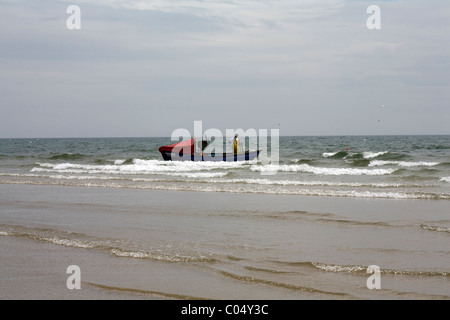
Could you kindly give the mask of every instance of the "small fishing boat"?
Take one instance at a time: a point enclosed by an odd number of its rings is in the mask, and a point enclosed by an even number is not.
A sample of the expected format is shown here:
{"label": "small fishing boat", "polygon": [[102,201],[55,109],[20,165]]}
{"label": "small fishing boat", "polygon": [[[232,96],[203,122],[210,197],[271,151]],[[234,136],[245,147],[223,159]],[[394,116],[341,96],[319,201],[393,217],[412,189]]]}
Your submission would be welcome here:
{"label": "small fishing boat", "polygon": [[261,150],[252,150],[239,153],[205,153],[204,151],[211,141],[205,140],[197,140],[193,139],[186,140],[170,145],[163,146],[158,149],[165,161],[231,161],[229,162],[238,161],[248,161],[257,158]]}

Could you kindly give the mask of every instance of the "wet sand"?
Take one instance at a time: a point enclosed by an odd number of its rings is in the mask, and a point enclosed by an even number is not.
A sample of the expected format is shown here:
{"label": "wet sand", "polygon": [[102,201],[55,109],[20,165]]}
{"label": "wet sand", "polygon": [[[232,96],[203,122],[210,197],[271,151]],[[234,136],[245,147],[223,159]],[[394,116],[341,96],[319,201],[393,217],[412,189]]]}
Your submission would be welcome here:
{"label": "wet sand", "polygon": [[[30,185],[0,185],[0,242],[0,299],[276,299],[450,299],[449,219],[445,201],[365,199],[192,192]],[[368,265],[378,265],[381,270],[381,290],[371,290],[367,288]],[[67,280],[71,275],[66,272],[69,265],[77,265],[80,269],[81,289],[68,289]]]}

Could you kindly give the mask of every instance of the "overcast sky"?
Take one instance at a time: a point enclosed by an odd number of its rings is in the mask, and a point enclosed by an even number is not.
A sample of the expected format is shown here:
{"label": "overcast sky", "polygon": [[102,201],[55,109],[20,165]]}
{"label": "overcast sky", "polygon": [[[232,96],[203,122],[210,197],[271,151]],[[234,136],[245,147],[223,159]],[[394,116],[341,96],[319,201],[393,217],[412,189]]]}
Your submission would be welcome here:
{"label": "overcast sky", "polygon": [[[351,0],[190,0],[94,0],[90,1],[0,0],[0,138],[19,137],[134,137],[169,136],[177,128],[193,129],[193,120],[203,120],[203,129],[280,129],[280,135],[450,134],[450,0],[359,1]],[[81,30],[67,29],[67,7],[73,4],[81,8]],[[365,11],[374,3],[381,9],[381,29],[370,30],[365,23],[371,15]]]}

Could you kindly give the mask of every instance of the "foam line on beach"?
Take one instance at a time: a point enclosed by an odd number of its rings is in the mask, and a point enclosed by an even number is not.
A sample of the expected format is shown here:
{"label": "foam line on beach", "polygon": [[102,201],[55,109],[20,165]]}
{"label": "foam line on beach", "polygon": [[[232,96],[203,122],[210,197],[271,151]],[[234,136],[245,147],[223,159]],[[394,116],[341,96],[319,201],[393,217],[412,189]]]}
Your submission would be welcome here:
{"label": "foam line on beach", "polygon": [[174,263],[197,262],[203,262],[212,263],[216,262],[216,259],[203,256],[189,256],[176,253],[177,254],[172,254],[166,253],[159,251],[154,252],[131,250],[125,250],[117,248],[112,248],[110,251],[111,254],[117,257],[128,258],[147,259],[166,262]]}
{"label": "foam line on beach", "polygon": [[430,231],[441,232],[450,233],[450,227],[440,226],[435,226],[423,224],[420,225],[420,226],[423,230]]}
{"label": "foam line on beach", "polygon": [[[279,265],[284,266],[299,268],[307,268],[320,271],[335,273],[346,273],[367,274],[367,270],[369,266],[363,265],[346,265],[329,263],[308,261],[303,262],[299,261],[300,262],[276,261],[272,261]],[[380,274],[391,275],[418,276],[439,277],[450,277],[450,271],[441,271],[419,270],[395,269],[384,268],[380,268]]]}
{"label": "foam line on beach", "polygon": [[[411,270],[391,269],[381,268],[380,271],[381,274],[392,275],[420,276],[439,277],[450,277],[450,272],[446,271],[438,272],[440,271],[416,270]],[[311,264],[315,267],[323,271],[341,273],[339,272],[348,273],[357,273],[362,272],[366,273],[368,266],[348,265],[341,265],[312,262]]]}
{"label": "foam line on beach", "polygon": [[64,238],[59,236],[53,235],[48,235],[52,232],[47,231],[31,230],[27,231],[23,228],[15,227],[23,230],[22,231],[16,230],[12,230],[12,226],[6,229],[8,230],[0,230],[0,236],[8,236],[12,237],[23,238],[50,243],[67,247],[82,248],[88,249],[97,248],[102,246],[102,244],[97,242],[92,241],[88,241],[77,239]]}
{"label": "foam line on beach", "polygon": [[[132,184],[126,179],[122,182],[118,178],[116,182],[100,181],[87,182],[80,180],[67,180],[63,179],[51,181],[29,180],[0,180],[0,183],[7,184],[49,185],[68,186],[95,188],[114,188],[158,190],[175,191],[214,192],[261,194],[296,195],[303,196],[314,196],[337,197],[387,199],[416,199],[439,200],[450,200],[450,194],[446,193],[422,192],[398,192],[388,191],[384,192],[364,190],[344,190],[322,189],[298,188],[266,188],[262,186],[250,188],[244,187],[237,184],[218,184],[210,183],[180,184],[178,180],[170,181],[155,179],[144,179],[138,178],[130,180],[136,182],[142,181],[144,183]],[[151,182],[161,182],[161,184],[156,184]]]}

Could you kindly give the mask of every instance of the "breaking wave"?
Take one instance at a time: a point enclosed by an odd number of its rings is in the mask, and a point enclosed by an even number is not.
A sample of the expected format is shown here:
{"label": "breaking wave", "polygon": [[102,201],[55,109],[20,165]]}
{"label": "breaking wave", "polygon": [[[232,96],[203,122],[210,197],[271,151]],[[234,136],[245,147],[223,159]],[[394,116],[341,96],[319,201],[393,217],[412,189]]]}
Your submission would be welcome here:
{"label": "breaking wave", "polygon": [[387,154],[390,151],[385,151],[377,152],[367,151],[359,153],[354,153],[347,151],[339,151],[335,152],[326,152],[322,153],[323,158],[340,159],[353,158],[355,159],[360,158],[368,160],[369,159],[373,159],[380,156]]}
{"label": "breaking wave", "polygon": [[[66,237],[64,238],[60,236],[53,235],[49,235],[50,232],[47,230],[2,230],[0,232],[0,236],[9,236],[23,238],[40,241],[46,242],[67,247],[84,248],[95,248],[101,246],[101,244],[90,241],[83,240],[70,238]],[[69,235],[69,233],[66,234]]]}
{"label": "breaking wave", "polygon": [[427,162],[423,161],[417,162],[397,161],[374,160],[373,160],[369,163],[369,167],[376,166],[395,165],[401,167],[420,167],[424,166],[427,167],[436,166],[440,164],[439,162]]}
{"label": "breaking wave", "polygon": [[392,174],[397,170],[393,169],[370,169],[348,168],[339,168],[321,167],[317,167],[306,164],[296,164],[294,165],[271,165],[253,166],[250,168],[252,171],[271,172],[275,172],[279,171],[284,172],[295,172],[312,173],[318,175],[367,175],[371,176]]}
{"label": "breaking wave", "polygon": [[[321,263],[315,262],[310,263],[316,268],[328,272],[332,272],[341,273],[339,272],[348,273],[357,273],[362,272],[366,273],[369,266],[347,265],[338,265]],[[445,271],[440,272],[438,271],[416,270],[412,270],[390,269],[380,268],[380,273],[388,275],[398,275],[421,276],[437,276],[442,277],[440,276],[446,277],[450,276],[450,273]]]}
{"label": "breaking wave", "polygon": [[123,174],[156,173],[162,173],[193,172],[206,170],[207,171],[218,169],[237,168],[248,165],[248,163],[242,162],[204,162],[182,161],[171,161],[151,160],[133,159],[130,165],[127,160],[115,160],[114,164],[108,165],[76,164],[78,163],[61,163],[57,164],[51,163],[36,163],[39,167],[34,167],[30,172],[50,172],[73,173],[100,173]]}
{"label": "breaking wave", "polygon": [[125,250],[116,248],[110,249],[110,253],[117,257],[133,258],[140,259],[147,259],[160,261],[167,262],[207,262],[212,263],[216,261],[214,258],[209,258],[205,256],[200,255],[196,256],[179,254],[180,253],[172,254],[166,253],[159,251],[151,252],[145,251]]}
{"label": "breaking wave", "polygon": [[425,230],[430,231],[441,232],[450,233],[450,227],[433,226],[429,225],[421,224],[420,227]]}
{"label": "breaking wave", "polygon": [[234,178],[235,173],[227,171],[185,172],[157,172],[150,175],[122,174],[98,174],[94,172],[73,173],[55,172],[46,173],[14,174],[0,173],[1,183],[9,184],[54,185],[86,187],[121,188],[180,191],[216,192],[239,193],[252,193],[290,195],[340,197],[365,198],[410,199],[449,200],[450,194],[426,189],[431,187],[415,183],[380,181],[337,181],[333,179],[325,180],[305,179],[301,176],[293,179]]}
{"label": "breaking wave", "polygon": [[356,168],[339,168],[314,166],[304,163],[302,164],[270,165],[262,165],[255,162],[194,162],[188,161],[182,162],[172,161],[148,160],[134,159],[132,164],[124,164],[126,160],[116,160],[112,165],[100,165],[69,163],[62,163],[58,164],[48,163],[36,163],[38,166],[31,169],[31,172],[52,172],[81,174],[85,173],[98,174],[104,173],[109,174],[156,174],[160,173],[175,176],[198,177],[221,177],[227,174],[222,172],[211,174],[204,173],[193,175],[188,173],[207,171],[246,168],[250,166],[250,170],[254,172],[288,172],[311,173],[318,175],[367,175],[371,176],[382,175],[388,175],[394,173],[396,170],[392,168],[382,169]]}
{"label": "breaking wave", "polygon": [[[275,261],[277,264],[291,266],[301,268],[312,268],[312,269],[326,272],[339,273],[346,273],[367,274],[369,266],[361,265],[344,265],[327,263],[319,262],[295,262]],[[450,272],[446,271],[417,270],[397,269],[384,268],[380,266],[380,273],[387,275],[395,275],[418,276],[443,277],[450,277]]]}
{"label": "breaking wave", "polygon": [[[445,154],[438,153],[433,157],[429,151],[422,153],[406,143],[399,145],[395,141],[387,138],[371,141],[358,138],[351,139],[350,150],[340,150],[336,145],[343,146],[340,140],[331,139],[325,144],[321,139],[309,139],[316,144],[307,145],[302,141],[309,138],[296,139],[286,138],[277,163],[266,164],[263,158],[247,162],[215,162],[163,161],[155,148],[161,144],[155,139],[154,148],[145,148],[146,140],[114,140],[118,145],[111,149],[99,147],[105,145],[103,140],[78,141],[70,140],[70,148],[62,141],[46,141],[51,144],[50,152],[42,154],[42,149],[38,149],[35,154],[16,160],[17,166],[9,167],[7,163],[0,171],[0,183],[11,184],[31,184],[164,190],[238,193],[252,193],[317,196],[401,199],[450,199],[448,169],[450,165]],[[132,142],[141,143],[137,149]]]}
{"label": "breaking wave", "polygon": [[448,177],[444,177],[440,178],[440,180],[438,181],[450,183],[450,176]]}
{"label": "breaking wave", "polygon": [[326,152],[322,153],[322,156],[326,158],[341,159],[346,158],[344,157],[348,156],[348,152],[344,151],[339,151],[337,152]]}

